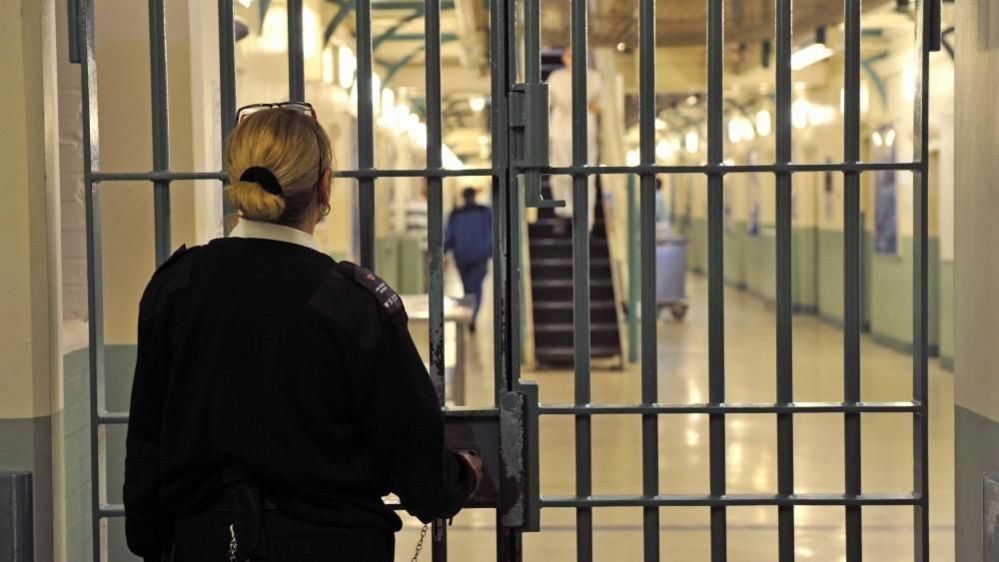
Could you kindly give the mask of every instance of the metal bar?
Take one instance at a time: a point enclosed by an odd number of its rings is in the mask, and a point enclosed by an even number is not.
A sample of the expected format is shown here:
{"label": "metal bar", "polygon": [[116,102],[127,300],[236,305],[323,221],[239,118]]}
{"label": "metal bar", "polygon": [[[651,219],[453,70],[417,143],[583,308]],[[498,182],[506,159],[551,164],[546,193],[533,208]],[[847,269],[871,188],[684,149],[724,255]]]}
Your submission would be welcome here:
{"label": "metal bar", "polygon": [[913,224],[914,228],[913,269],[913,399],[919,401],[920,407],[913,417],[913,493],[921,498],[913,512],[914,538],[914,559],[918,562],[928,562],[930,557],[929,546],[929,475],[928,344],[928,276],[929,260],[928,253],[929,96],[930,50],[939,49],[940,35],[940,7],[936,0],[927,0],[918,5],[916,33],[918,79],[914,104],[914,132],[913,155],[922,165],[913,178]]}
{"label": "metal bar", "polygon": [[[358,103],[357,112],[358,134],[358,167],[362,170],[371,170],[374,166],[374,131],[372,89],[372,69],[371,0],[356,0],[356,35],[355,39],[358,65],[357,73]],[[373,177],[360,177],[358,181],[361,263],[364,267],[375,270],[374,181]]]}
{"label": "metal bar", "polygon": [[[590,316],[589,199],[589,178],[585,176],[573,176],[572,250],[573,260],[573,297],[574,397],[576,404],[589,402],[591,393],[590,368],[591,335]],[[573,55],[571,63],[572,91],[572,162],[575,167],[589,165],[588,142],[588,97],[587,0],[571,0],[571,46]],[[592,493],[592,456],[591,417],[578,415],[575,420],[575,447],[576,495],[586,497]],[[588,506],[580,506],[576,511],[577,529],[577,561],[590,562],[593,558],[593,512]]]}
{"label": "metal bar", "polygon": [[639,344],[640,340],[639,327],[639,299],[641,269],[638,232],[639,222],[636,196],[636,176],[630,173],[627,177],[627,198],[628,290],[628,357],[629,363],[639,363]]}
{"label": "metal bar", "polygon": [[225,172],[186,172],[155,171],[151,172],[94,172],[91,176],[92,181],[97,182],[111,182],[122,181],[137,182],[141,181],[170,183],[175,181],[196,180],[222,180],[226,178]]}
{"label": "metal bar", "polygon": [[[861,294],[860,265],[861,253],[860,174],[855,172],[844,172],[844,401],[851,402],[860,401],[860,325]],[[845,0],[844,19],[845,23],[844,130],[844,163],[859,162],[860,122],[860,78],[861,0]],[[846,413],[844,417],[845,469],[846,495],[859,495],[861,491],[861,418],[859,413]],[[846,506],[845,514],[846,534],[846,558],[848,562],[859,562],[862,558],[862,513],[859,505]]]}
{"label": "metal bar", "polygon": [[[656,277],[656,249],[657,241],[655,187],[656,178],[654,174],[642,174],[640,196],[641,261],[641,353],[642,405],[658,403],[658,367]],[[640,165],[655,165],[656,121],[656,50],[655,23],[656,11],[655,0],[639,0],[640,79],[639,84]],[[658,415],[651,413],[642,415],[642,494],[650,498],[659,494],[659,446]],[[645,506],[643,510],[643,559],[647,562],[659,561],[660,539],[660,516],[658,506]]]}
{"label": "metal bar", "polygon": [[[724,178],[720,173],[708,174],[708,214],[709,336],[709,401],[716,403],[723,402],[725,393],[724,305],[724,248],[723,244]],[[724,139],[723,122],[724,100],[723,82],[724,62],[724,0],[708,0],[708,62],[708,164],[721,165],[724,160]],[[726,466],[725,419],[722,413],[709,415],[710,489],[712,495],[724,495],[726,487]],[[712,506],[711,511],[711,562],[725,562],[727,555],[727,514],[724,506]]]}
{"label": "metal bar", "polygon": [[101,501],[100,476],[99,434],[100,428],[99,413],[103,408],[103,401],[100,395],[98,381],[104,377],[104,329],[102,248],[100,205],[92,178],[94,171],[100,167],[96,54],[93,0],[79,0],[79,50],[82,56],[80,68],[81,76],[82,106],[85,112],[82,122],[86,231],[87,266],[89,391],[91,506],[92,560],[101,560],[102,551],[100,507]]}
{"label": "metal bar", "polygon": [[[235,124],[236,112],[235,69],[235,52],[234,9],[233,0],[218,0],[219,49],[220,128],[221,134],[220,142],[221,150],[220,154],[224,154],[225,146],[229,136]],[[228,220],[236,215],[237,210],[228,197],[223,196],[223,227],[225,235],[229,234],[230,226],[234,221]],[[222,181],[223,190],[227,179],[223,171],[219,176]]]}
{"label": "metal bar", "polygon": [[288,68],[289,76],[289,101],[305,101],[304,60],[303,27],[303,7],[302,0],[288,0],[287,7]]}
{"label": "metal bar", "polygon": [[[776,270],[777,336],[776,340],[777,378],[776,394],[778,403],[793,403],[792,318],[792,176],[790,172],[776,173]],[[792,157],[791,80],[792,28],[792,0],[776,0],[776,163],[790,164]],[[778,495],[790,495],[794,493],[794,449],[793,412],[778,413],[777,424]],[[779,506],[778,511],[778,554],[780,562],[794,562],[794,506]]]}
{"label": "metal bar", "polygon": [[[438,390],[440,402],[446,404],[443,279],[443,207],[442,178],[427,178],[429,277],[429,289],[430,375]],[[425,43],[425,80],[427,128],[426,161],[428,169],[442,168],[441,64],[440,15],[440,0],[425,0],[424,17]],[[433,538],[432,559],[436,562],[447,561],[446,522],[437,518],[433,523]]]}
{"label": "metal bar", "polygon": [[508,257],[507,198],[509,179],[507,165],[507,103],[506,60],[507,38],[511,32],[507,29],[506,2],[489,2],[490,28],[490,54],[491,102],[490,107],[491,127],[492,169],[488,175],[492,175],[493,233],[494,250],[493,271],[494,403],[498,404],[502,393],[506,388],[506,373],[509,368],[506,331],[510,325],[507,321],[507,306],[506,291],[509,266]]}
{"label": "metal bar", "polygon": [[863,505],[876,506],[910,506],[918,504],[922,499],[915,494],[875,494],[856,496],[837,494],[802,494],[789,496],[758,494],[706,495],[669,494],[651,497],[643,496],[606,495],[574,497],[570,496],[542,496],[542,508],[572,508],[643,507],[701,507],[724,508],[730,506],[835,506],[859,507]]}
{"label": "metal bar", "polygon": [[[150,64],[153,167],[154,171],[165,171],[169,169],[169,129],[166,36],[166,18],[164,0],[149,0],[148,5],[150,51]],[[162,263],[171,255],[170,190],[168,181],[158,180],[154,182],[154,209],[155,257],[157,265]]]}
{"label": "metal bar", "polygon": [[[880,163],[857,163],[853,163],[775,164],[752,165],[748,164],[727,164],[723,163],[699,165],[611,166],[571,166],[555,167],[551,166],[530,168],[545,174],[558,175],[610,175],[660,173],[667,174],[694,174],[723,175],[742,173],[785,173],[836,171],[841,172],[900,171],[918,171],[920,164],[911,162],[901,163],[884,162]],[[514,171],[520,171],[521,167],[513,166]]]}
{"label": "metal bar", "polygon": [[572,405],[550,404],[541,406],[540,413],[544,415],[603,415],[626,414],[779,414],[788,413],[795,414],[838,413],[911,413],[919,411],[921,404],[917,402],[859,402],[857,403],[742,403],[718,404],[581,404]]}
{"label": "metal bar", "polygon": [[80,24],[79,13],[80,9],[79,4],[79,0],[68,0],[67,4],[68,52],[69,63],[77,64],[81,62],[80,49],[80,39],[79,28]]}

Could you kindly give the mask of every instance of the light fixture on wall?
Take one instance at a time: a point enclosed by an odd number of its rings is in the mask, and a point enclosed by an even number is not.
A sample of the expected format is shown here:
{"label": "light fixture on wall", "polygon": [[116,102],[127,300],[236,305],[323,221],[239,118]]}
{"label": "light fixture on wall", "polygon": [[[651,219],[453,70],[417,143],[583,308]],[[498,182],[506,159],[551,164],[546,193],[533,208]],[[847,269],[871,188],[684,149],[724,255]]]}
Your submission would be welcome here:
{"label": "light fixture on wall", "polygon": [[323,49],[322,58],[322,80],[324,84],[332,84],[334,80],[334,55],[332,49],[328,47]]}
{"label": "light fixture on wall", "polygon": [[772,118],[770,112],[766,109],[761,109],[756,115],[756,133],[763,137],[769,136],[772,131]]}
{"label": "light fixture on wall", "polygon": [[792,103],[791,113],[793,128],[802,129],[808,126],[809,108],[809,103],[807,100],[799,98]]}
{"label": "light fixture on wall", "polygon": [[356,71],[356,58],[352,50],[346,46],[341,46],[338,50],[338,60],[337,69],[338,83],[342,88],[347,89],[353,85]]}
{"label": "light fixture on wall", "polygon": [[656,158],[660,160],[666,160],[672,156],[672,148],[668,140],[664,139],[660,139],[656,144],[655,149]]}
{"label": "light fixture on wall", "polygon": [[901,76],[902,84],[902,92],[906,101],[910,102],[914,101],[916,92],[916,76],[915,67],[912,62],[908,62],[903,67]]}
{"label": "light fixture on wall", "polygon": [[687,152],[691,154],[698,152],[699,148],[700,139],[698,133],[693,130],[686,132],[684,145]]}

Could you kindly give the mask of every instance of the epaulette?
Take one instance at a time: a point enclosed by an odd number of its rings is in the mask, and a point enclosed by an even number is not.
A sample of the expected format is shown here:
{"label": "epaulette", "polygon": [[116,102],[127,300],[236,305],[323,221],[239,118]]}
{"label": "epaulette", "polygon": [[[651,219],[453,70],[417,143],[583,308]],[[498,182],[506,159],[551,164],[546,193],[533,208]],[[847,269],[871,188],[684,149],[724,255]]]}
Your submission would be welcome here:
{"label": "epaulette", "polygon": [[390,318],[395,317],[405,312],[401,297],[383,280],[369,270],[350,262],[342,261],[337,266],[340,272],[372,294],[385,314]]}

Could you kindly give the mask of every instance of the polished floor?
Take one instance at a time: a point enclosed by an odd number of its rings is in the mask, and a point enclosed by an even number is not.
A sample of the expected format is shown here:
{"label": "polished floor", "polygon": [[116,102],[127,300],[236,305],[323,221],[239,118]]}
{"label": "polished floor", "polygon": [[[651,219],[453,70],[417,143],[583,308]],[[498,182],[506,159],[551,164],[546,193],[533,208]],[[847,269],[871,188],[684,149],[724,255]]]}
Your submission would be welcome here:
{"label": "polished floor", "polygon": [[[773,402],[775,398],[775,316],[772,308],[746,292],[730,289],[725,292],[726,350],[726,397],[729,402]],[[660,402],[706,402],[708,380],[706,281],[701,277],[690,277],[691,310],[685,322],[664,321],[659,324],[658,342]],[[953,561],[953,377],[932,361],[930,370],[931,548],[933,561]],[[812,316],[796,316],[794,324],[794,395],[796,401],[842,401],[842,331]],[[863,488],[864,492],[909,492],[912,488],[912,423],[910,414],[865,414],[862,419]],[[753,414],[727,416],[727,482],[729,492],[776,492],[776,416]],[[794,417],[796,492],[842,492],[844,484],[843,416],[834,414],[803,414]],[[704,414],[660,417],[660,484],[662,493],[706,493],[708,488],[708,419]],[[596,416],[593,423],[593,489],[595,494],[639,494],[641,487],[640,416]],[[911,358],[864,338],[862,346],[862,399],[872,401],[911,399]],[[864,560],[885,562],[913,560],[911,508],[864,508]],[[541,494],[573,494],[575,484],[573,418],[560,416],[541,418]],[[804,507],[796,509],[796,560],[845,561],[843,508]],[[729,508],[728,519],[728,559],[732,561],[776,561],[776,508]],[[709,524],[707,508],[662,508],[661,513],[661,560],[709,561]],[[642,561],[642,511],[634,508],[597,509],[594,518],[594,559],[602,561]],[[524,560],[549,562],[575,559],[575,512],[567,509],[544,509],[541,532],[524,535]],[[495,515],[486,509],[460,514],[449,531],[449,560],[495,560]],[[592,388],[593,403],[634,403],[640,401],[640,374],[637,364],[622,370],[593,371]],[[470,344],[468,391],[470,405],[489,405],[492,400],[491,333],[482,328]],[[523,377],[539,381],[542,403],[572,403],[572,372],[525,371]],[[419,529],[416,520],[409,520],[397,539],[397,560],[410,560]],[[481,322],[488,327],[488,307]]]}

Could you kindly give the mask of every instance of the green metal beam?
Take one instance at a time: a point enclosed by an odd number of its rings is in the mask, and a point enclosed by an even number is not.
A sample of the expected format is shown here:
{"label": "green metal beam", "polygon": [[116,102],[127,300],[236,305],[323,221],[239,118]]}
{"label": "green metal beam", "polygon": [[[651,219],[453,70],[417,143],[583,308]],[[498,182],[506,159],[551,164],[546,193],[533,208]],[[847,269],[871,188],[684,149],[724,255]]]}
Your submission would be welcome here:
{"label": "green metal beam", "polygon": [[393,39],[404,26],[424,15],[424,9],[421,8],[416,10],[411,14],[401,19],[383,33],[373,38],[372,47],[373,51],[378,49],[379,46],[385,41]]}
{"label": "green metal beam", "polygon": [[[425,40],[426,36],[422,34],[394,34],[393,36],[384,38],[383,41],[412,42]],[[441,42],[448,42],[455,41],[458,39],[458,35],[453,33],[441,33]]]}
{"label": "green metal beam", "polygon": [[355,7],[354,2],[350,1],[346,2],[337,2],[340,8],[327,27],[324,36],[324,41],[323,46],[327,45],[338,27],[353,11]]}
{"label": "green metal beam", "polygon": [[[393,63],[387,63],[380,61],[375,61],[386,66],[388,70],[386,75],[382,83],[383,87],[389,83],[396,73],[407,65],[423,53],[425,49],[425,45],[419,45],[418,47],[401,59]],[[456,40],[456,37],[446,37],[442,34],[441,41],[442,44],[451,42]]]}

